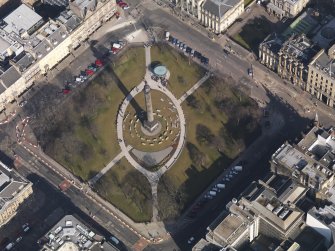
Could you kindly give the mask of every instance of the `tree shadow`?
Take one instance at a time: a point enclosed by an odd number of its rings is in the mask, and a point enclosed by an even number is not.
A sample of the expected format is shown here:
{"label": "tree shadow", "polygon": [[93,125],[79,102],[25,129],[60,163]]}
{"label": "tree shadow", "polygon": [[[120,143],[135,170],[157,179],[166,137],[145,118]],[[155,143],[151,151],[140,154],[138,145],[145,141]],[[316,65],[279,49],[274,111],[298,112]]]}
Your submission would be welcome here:
{"label": "tree shadow", "polygon": [[[230,181],[231,186],[226,186],[224,195],[219,195],[211,201],[207,202],[208,206],[198,212],[196,217],[190,220],[179,228],[176,227],[179,222],[171,219],[164,220],[165,227],[170,233],[173,240],[180,250],[190,250],[190,246],[186,243],[190,236],[195,236],[196,240],[206,237],[207,228],[226,208],[226,204],[234,198],[238,198],[240,195],[254,180],[263,179],[270,173],[270,165],[269,161],[272,155],[285,141],[296,142],[302,137],[302,132],[309,128],[312,122],[310,119],[300,116],[291,105],[284,101],[279,97],[270,92],[266,92],[270,101],[265,108],[274,113],[280,113],[285,123],[281,129],[277,132],[272,134],[267,141],[267,147],[254,164],[251,158],[244,161],[249,162],[243,170],[238,180]],[[234,161],[222,155],[219,159],[212,164],[207,170],[199,170],[193,167],[189,168],[186,173],[190,180],[191,178],[199,179],[199,175],[203,177],[211,172],[211,168],[215,168],[220,169],[219,174]],[[192,186],[194,189],[194,184],[190,185],[188,180],[181,187],[175,187],[176,191],[192,194]],[[194,201],[190,201],[181,211],[181,214],[185,214],[188,208]],[[152,245],[146,250],[156,250],[157,246]],[[200,179],[196,186],[201,186],[204,179]],[[163,187],[159,183],[158,194]],[[182,221],[182,217],[178,219]],[[208,184],[203,187],[208,186]]]}

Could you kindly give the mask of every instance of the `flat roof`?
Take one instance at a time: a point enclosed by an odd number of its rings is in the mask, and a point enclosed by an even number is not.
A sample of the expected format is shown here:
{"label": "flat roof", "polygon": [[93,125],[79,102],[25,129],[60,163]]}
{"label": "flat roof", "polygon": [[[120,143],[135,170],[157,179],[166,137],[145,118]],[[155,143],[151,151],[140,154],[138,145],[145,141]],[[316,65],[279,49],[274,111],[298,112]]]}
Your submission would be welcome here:
{"label": "flat roof", "polygon": [[7,41],[0,37],[0,53],[2,53],[6,51],[11,45],[11,44],[7,42]]}
{"label": "flat roof", "polygon": [[[224,239],[225,242],[229,243],[229,239],[231,238],[234,233],[238,236],[244,231],[247,226],[242,218],[233,214],[229,214],[214,230],[214,233]],[[244,227],[242,226],[245,225]]]}
{"label": "flat roof", "polygon": [[33,10],[26,5],[25,4],[21,4],[21,5],[6,17],[3,19],[7,24],[7,25],[4,29],[5,31],[9,33],[13,32],[19,35],[24,31],[28,31],[30,29],[35,25],[42,20],[42,17],[39,15]]}
{"label": "flat roof", "polygon": [[331,77],[335,78],[335,60],[334,60],[328,56],[328,55],[324,50],[323,52],[319,54],[319,55],[313,63],[313,65],[321,70],[324,70],[325,74]]}

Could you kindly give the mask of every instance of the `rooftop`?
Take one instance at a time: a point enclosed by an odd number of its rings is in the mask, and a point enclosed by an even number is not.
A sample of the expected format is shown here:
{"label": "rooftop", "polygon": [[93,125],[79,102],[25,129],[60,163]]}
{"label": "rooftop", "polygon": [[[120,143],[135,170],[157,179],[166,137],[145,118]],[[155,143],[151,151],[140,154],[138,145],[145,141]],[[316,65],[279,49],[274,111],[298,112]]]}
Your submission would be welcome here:
{"label": "rooftop", "polygon": [[325,72],[330,78],[335,79],[335,60],[328,55],[325,51],[323,51],[317,55],[311,63],[314,67]]}
{"label": "rooftop", "polygon": [[32,183],[26,180],[12,169],[7,166],[1,162],[0,163],[0,213],[2,210],[6,210],[6,205],[11,203],[12,200],[21,192],[28,186],[32,186]]}
{"label": "rooftop", "polygon": [[294,170],[302,172],[308,175],[310,179],[314,180],[321,184],[328,179],[333,176],[333,172],[324,166],[319,162],[311,157],[303,153],[297,149],[288,144],[284,144],[273,154],[272,158],[275,163],[280,164],[293,171],[293,176],[295,175]]}
{"label": "rooftop", "polygon": [[281,51],[293,58],[297,59],[301,62],[307,65],[314,56],[318,53],[320,48],[317,46],[309,39],[303,34],[298,34],[300,35],[293,35],[288,39],[285,41],[281,49]]}
{"label": "rooftop", "polygon": [[335,39],[335,17],[331,16],[328,16],[325,21],[326,23],[313,38],[313,41],[317,43],[321,48],[328,48]]}
{"label": "rooftop", "polygon": [[313,16],[314,10],[312,9],[308,9],[308,10],[304,12],[289,25],[289,26],[282,34],[285,38],[289,38],[291,35],[296,34],[307,34],[313,30],[318,26],[318,21]]}
{"label": "rooftop", "polygon": [[261,46],[264,46],[271,51],[276,54],[279,52],[283,43],[282,37],[275,33],[271,33],[271,34],[267,36],[261,44]]}
{"label": "rooftop", "polygon": [[39,15],[33,10],[24,4],[22,4],[6,17],[3,19],[7,24],[7,25],[4,29],[5,31],[9,33],[13,32],[19,35],[30,30],[33,27],[39,23],[43,21],[41,16]]}
{"label": "rooftop", "polygon": [[241,0],[206,0],[203,6],[203,9],[218,17],[223,17],[225,14],[227,12],[232,8],[237,5],[240,1]]}
{"label": "rooftop", "polygon": [[[74,250],[100,250],[100,242],[104,238],[91,230],[78,219],[72,215],[66,215],[44,236],[48,242],[45,245],[46,250],[56,250],[61,251]],[[111,251],[118,250],[110,245],[105,241],[103,250]],[[99,249],[96,249],[97,246]]]}

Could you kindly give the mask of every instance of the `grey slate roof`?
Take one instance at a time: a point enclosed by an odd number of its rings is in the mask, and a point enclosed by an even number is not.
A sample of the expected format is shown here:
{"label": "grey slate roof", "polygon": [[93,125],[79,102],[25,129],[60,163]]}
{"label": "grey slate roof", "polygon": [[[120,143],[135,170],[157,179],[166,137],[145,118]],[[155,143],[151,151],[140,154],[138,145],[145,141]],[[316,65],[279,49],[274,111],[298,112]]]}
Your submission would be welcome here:
{"label": "grey slate roof", "polygon": [[17,81],[21,76],[19,72],[13,67],[10,67],[10,68],[1,75],[0,74],[0,79],[7,88],[9,87]]}
{"label": "grey slate roof", "polygon": [[205,10],[214,15],[218,17],[220,17],[225,16],[223,15],[241,1],[239,0],[206,0],[203,7],[204,9]]}

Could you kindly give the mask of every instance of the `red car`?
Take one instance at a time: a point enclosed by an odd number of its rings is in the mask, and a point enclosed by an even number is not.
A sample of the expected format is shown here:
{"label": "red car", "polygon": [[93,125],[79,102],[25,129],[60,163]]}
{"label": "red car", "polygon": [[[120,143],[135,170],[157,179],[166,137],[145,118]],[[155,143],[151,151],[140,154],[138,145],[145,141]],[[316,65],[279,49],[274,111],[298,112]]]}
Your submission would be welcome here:
{"label": "red car", "polygon": [[118,48],[113,48],[115,47],[111,48],[111,51],[113,54],[117,54],[118,53],[120,49]]}
{"label": "red car", "polygon": [[64,89],[62,90],[63,94],[69,94],[70,92],[70,90],[68,89]]}
{"label": "red car", "polygon": [[123,9],[128,9],[129,7],[127,3],[123,2],[119,2],[118,5]]}
{"label": "red car", "polygon": [[93,75],[94,73],[94,71],[89,69],[86,69],[85,71],[87,75]]}
{"label": "red car", "polygon": [[95,65],[99,67],[102,67],[103,66],[103,62],[99,59],[98,58],[95,62]]}

